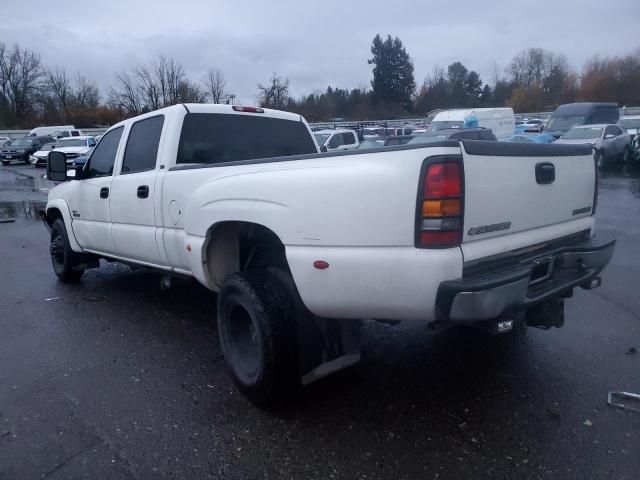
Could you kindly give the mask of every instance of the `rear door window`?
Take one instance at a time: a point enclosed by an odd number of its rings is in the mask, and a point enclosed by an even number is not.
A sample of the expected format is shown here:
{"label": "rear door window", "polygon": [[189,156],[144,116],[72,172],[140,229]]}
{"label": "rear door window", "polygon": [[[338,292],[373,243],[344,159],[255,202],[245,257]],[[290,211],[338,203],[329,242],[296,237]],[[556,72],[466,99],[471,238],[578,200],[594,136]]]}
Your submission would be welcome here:
{"label": "rear door window", "polygon": [[356,143],[355,136],[354,134],[350,132],[347,132],[342,134],[343,136],[343,140],[344,144],[349,145],[355,144]]}
{"label": "rear door window", "polygon": [[185,116],[179,144],[177,160],[177,164],[213,164],[274,157],[318,153],[315,143],[304,122],[254,115],[199,113],[190,113]]}
{"label": "rear door window", "polygon": [[164,120],[164,114],[139,121],[133,124],[128,138],[121,171],[122,174],[141,172],[155,169],[159,144]]}
{"label": "rear door window", "polygon": [[344,144],[343,135],[341,134],[334,134],[329,143],[328,147],[334,149],[332,148],[337,148],[342,145]]}

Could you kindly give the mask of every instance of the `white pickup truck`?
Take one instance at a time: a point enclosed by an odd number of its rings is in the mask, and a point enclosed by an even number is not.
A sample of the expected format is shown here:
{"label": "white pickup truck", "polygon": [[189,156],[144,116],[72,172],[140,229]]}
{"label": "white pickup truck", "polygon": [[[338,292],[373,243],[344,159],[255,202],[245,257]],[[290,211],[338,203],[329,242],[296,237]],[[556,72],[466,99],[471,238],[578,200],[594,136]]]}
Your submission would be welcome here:
{"label": "white pickup truck", "polygon": [[599,274],[612,257],[614,242],[594,239],[594,215],[597,199],[597,179],[590,147],[474,141],[455,141],[326,154],[319,153],[308,125],[300,115],[252,107],[188,104],[178,105],[126,120],[108,129],[83,167],[68,171],[63,152],[51,151],[48,163],[48,177],[61,183],[50,191],[43,219],[51,233],[50,251],[54,270],[61,281],[78,281],[86,268],[98,267],[100,258],[145,266],[172,275],[191,276],[217,294],[218,337],[232,377],[242,392],[259,405],[279,400],[292,389],[359,361],[359,319],[421,321],[438,329],[457,324],[474,325],[499,334],[526,324],[545,328],[562,326],[564,301],[576,287],[593,288],[600,284]]}

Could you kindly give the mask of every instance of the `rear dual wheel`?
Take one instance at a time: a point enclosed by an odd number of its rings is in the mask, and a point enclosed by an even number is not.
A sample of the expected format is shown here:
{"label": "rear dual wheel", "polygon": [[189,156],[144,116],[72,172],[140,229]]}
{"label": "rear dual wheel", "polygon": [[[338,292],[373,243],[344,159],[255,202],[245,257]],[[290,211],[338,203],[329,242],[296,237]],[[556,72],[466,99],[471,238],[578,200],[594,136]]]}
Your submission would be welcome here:
{"label": "rear dual wheel", "polygon": [[241,392],[257,405],[265,407],[272,407],[284,402],[299,384],[298,351],[298,340],[296,326],[296,316],[292,295],[278,273],[264,269],[233,274],[225,280],[219,293],[217,310],[218,334],[225,362],[233,380]]}

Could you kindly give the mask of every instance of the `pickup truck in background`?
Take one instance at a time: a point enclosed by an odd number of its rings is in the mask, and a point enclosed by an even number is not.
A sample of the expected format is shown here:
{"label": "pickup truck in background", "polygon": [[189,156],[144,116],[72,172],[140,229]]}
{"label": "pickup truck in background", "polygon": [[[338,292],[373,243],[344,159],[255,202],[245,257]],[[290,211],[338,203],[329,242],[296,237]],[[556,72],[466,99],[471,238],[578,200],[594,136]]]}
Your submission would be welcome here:
{"label": "pickup truck in background", "polygon": [[107,130],[83,167],[68,170],[64,152],[49,153],[48,178],[62,183],[51,190],[43,219],[50,231],[50,252],[54,271],[61,281],[78,281],[86,268],[99,267],[99,258],[144,266],[172,275],[191,276],[217,295],[218,336],[228,369],[238,388],[258,405],[273,404],[293,390],[360,360],[360,319],[420,321],[438,330],[457,324],[472,325],[494,333],[511,332],[526,324],[545,328],[562,326],[564,303],[576,287],[591,289],[600,285],[599,275],[612,256],[615,241],[600,241],[594,237],[594,217],[597,201],[597,178],[590,146],[546,145],[463,140],[321,154],[306,122],[300,115],[259,108],[221,105],[184,104],[174,106],[123,121]]}

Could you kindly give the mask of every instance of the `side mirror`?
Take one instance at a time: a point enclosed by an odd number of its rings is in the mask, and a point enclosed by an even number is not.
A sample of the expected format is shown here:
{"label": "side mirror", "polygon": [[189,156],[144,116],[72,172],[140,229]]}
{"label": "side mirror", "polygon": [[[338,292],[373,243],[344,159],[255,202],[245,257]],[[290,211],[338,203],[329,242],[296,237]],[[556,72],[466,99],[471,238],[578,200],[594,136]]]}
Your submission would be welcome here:
{"label": "side mirror", "polygon": [[324,153],[328,152],[327,146],[326,145],[323,145],[320,147],[320,151]]}
{"label": "side mirror", "polygon": [[47,179],[58,182],[67,181],[67,171],[66,154],[62,152],[56,151],[52,151],[48,154],[47,167]]}
{"label": "side mirror", "polygon": [[608,134],[603,138],[607,139],[611,139],[615,137],[616,136],[612,134]]}

